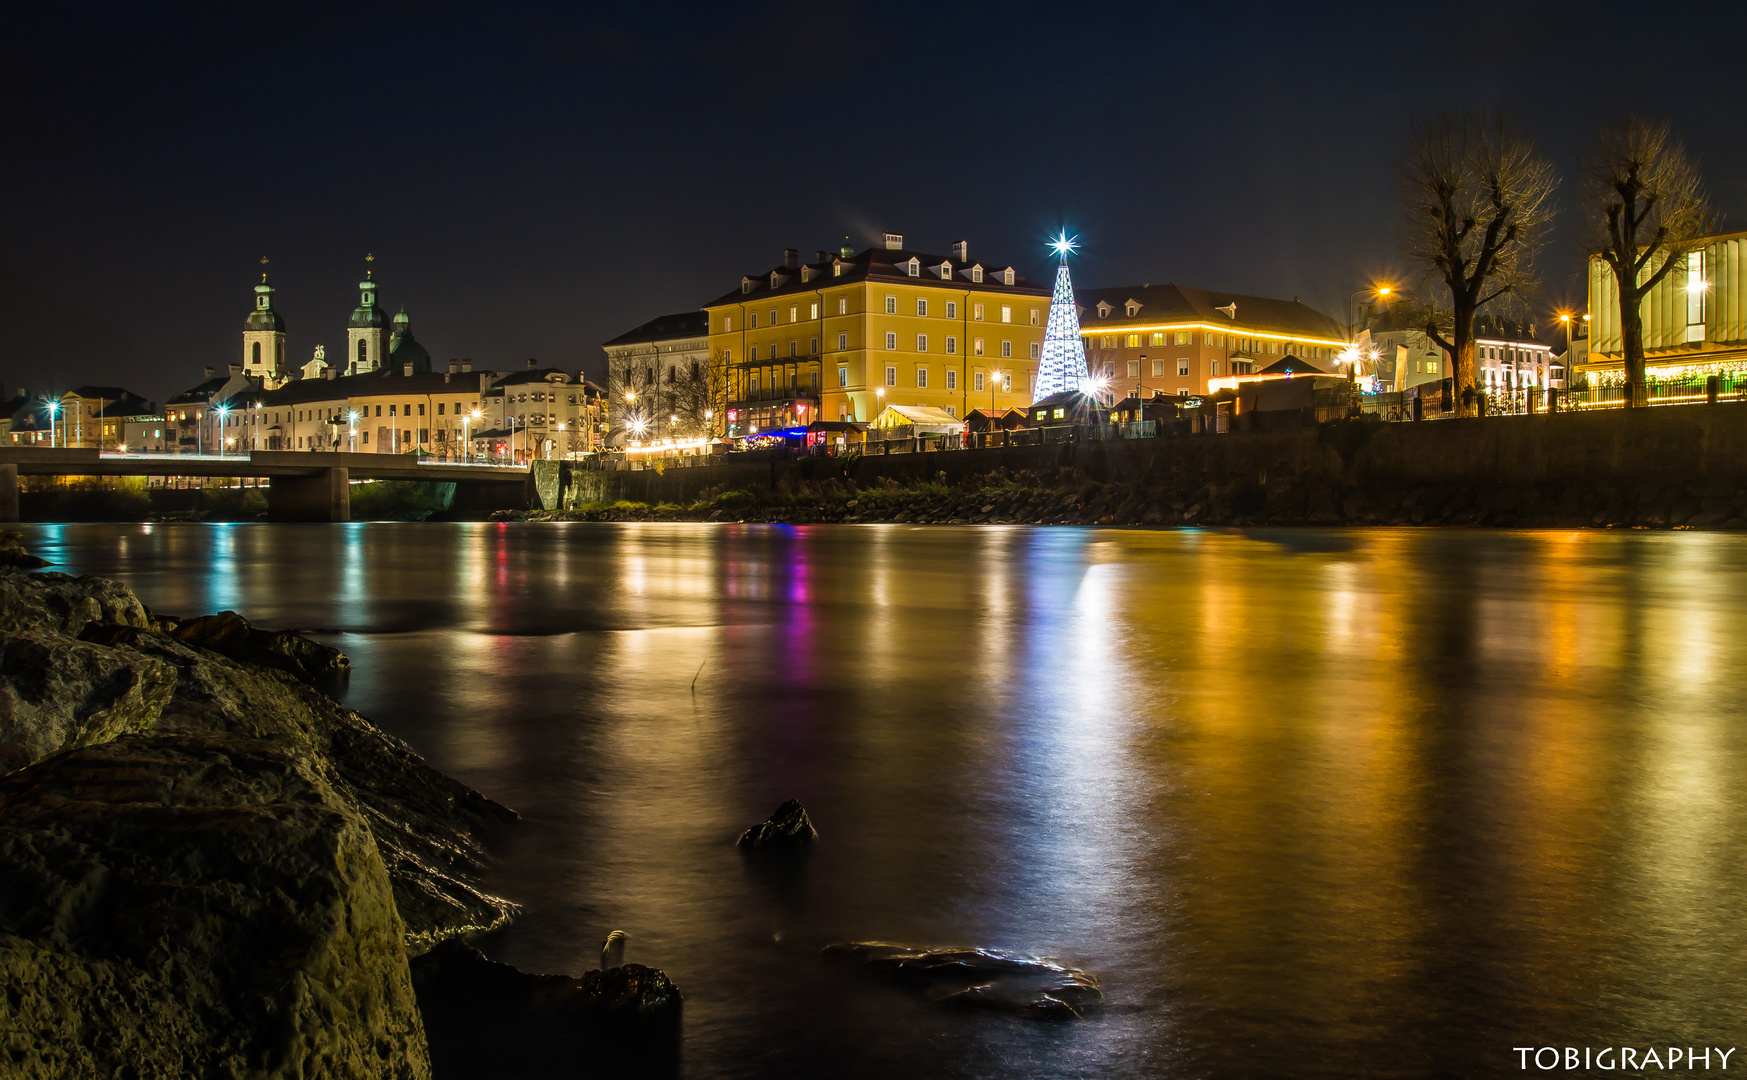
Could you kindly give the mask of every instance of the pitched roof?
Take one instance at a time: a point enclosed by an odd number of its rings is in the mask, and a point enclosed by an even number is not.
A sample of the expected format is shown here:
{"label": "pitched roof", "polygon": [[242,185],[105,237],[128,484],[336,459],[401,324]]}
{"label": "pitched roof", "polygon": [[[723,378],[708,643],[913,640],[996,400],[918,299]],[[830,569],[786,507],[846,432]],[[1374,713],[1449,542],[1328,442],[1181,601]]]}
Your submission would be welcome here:
{"label": "pitched roof", "polygon": [[[1342,326],[1332,318],[1300,302],[1201,289],[1169,283],[1165,284],[1079,289],[1075,292],[1082,311],[1082,333],[1093,333],[1101,330],[1162,323],[1189,322],[1298,337],[1344,341]],[[1127,315],[1127,302],[1132,299],[1141,305],[1133,317]],[[1100,301],[1109,305],[1109,315],[1100,317],[1097,311]],[[1220,309],[1234,307],[1235,318]]]}
{"label": "pitched roof", "polygon": [[[1004,285],[996,275],[1009,265],[978,260],[955,260],[946,256],[907,249],[869,248],[848,257],[835,257],[823,263],[806,263],[791,267],[783,265],[743,278],[743,286],[704,304],[704,308],[752,302],[811,291],[820,288],[866,281],[877,281],[958,289],[974,285],[978,290],[1047,297],[1051,291],[1015,273],[1013,286]],[[919,276],[911,277],[902,266],[914,258],[920,269]],[[983,269],[983,282],[973,284],[971,276],[974,267]],[[950,265],[950,278],[939,277],[939,267]],[[842,265],[841,275],[834,273],[837,266]]]}
{"label": "pitched roof", "polygon": [[428,396],[478,393],[479,377],[483,372],[457,373],[451,378],[441,372],[425,372],[407,376],[390,368],[358,375],[294,380],[279,389],[249,395],[249,403],[260,402],[263,407],[285,407],[321,401],[334,401],[362,397],[408,394]]}
{"label": "pitched roof", "polygon": [[568,372],[555,367],[545,367],[522,370],[514,372],[497,379],[493,383],[494,387],[552,382],[553,375],[562,376],[564,382],[569,383],[574,381]]}
{"label": "pitched roof", "polygon": [[1300,358],[1290,354],[1256,373],[1263,375],[1316,376],[1331,374]]}
{"label": "pitched roof", "polygon": [[637,327],[603,343],[603,347],[634,344],[683,338],[702,338],[708,335],[708,313],[699,309],[659,316]]}

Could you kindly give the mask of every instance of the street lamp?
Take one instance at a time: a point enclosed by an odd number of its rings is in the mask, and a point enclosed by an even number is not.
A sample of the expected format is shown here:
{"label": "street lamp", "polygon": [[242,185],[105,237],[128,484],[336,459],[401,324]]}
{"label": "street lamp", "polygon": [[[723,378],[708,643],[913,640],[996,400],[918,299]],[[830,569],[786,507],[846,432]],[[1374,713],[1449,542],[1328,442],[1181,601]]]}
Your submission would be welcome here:
{"label": "street lamp", "polygon": [[51,422],[51,448],[55,448],[56,444],[56,420],[60,407],[60,403],[58,399],[51,399],[46,403],[46,407],[49,413]]}
{"label": "street lamp", "polygon": [[219,448],[219,457],[224,456],[224,446],[230,440],[222,434],[230,411],[230,406],[226,404],[217,406],[214,410],[219,418],[220,439]]}
{"label": "street lamp", "polygon": [[1387,299],[1394,291],[1392,286],[1382,285],[1357,290],[1350,294],[1348,304],[1347,336],[1349,341],[1354,337],[1354,322],[1353,301],[1357,296],[1369,293],[1373,294],[1380,299]]}
{"label": "street lamp", "polygon": [[471,462],[473,458],[470,437],[470,425],[481,418],[481,410],[475,409],[464,417],[464,441],[467,460]]}

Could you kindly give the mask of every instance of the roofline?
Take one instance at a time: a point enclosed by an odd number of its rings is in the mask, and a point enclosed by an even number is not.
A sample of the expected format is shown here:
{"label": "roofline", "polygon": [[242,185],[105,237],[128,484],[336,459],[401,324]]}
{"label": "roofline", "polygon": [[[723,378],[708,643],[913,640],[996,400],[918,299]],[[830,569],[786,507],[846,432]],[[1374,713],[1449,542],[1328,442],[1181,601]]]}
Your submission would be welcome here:
{"label": "roofline", "polygon": [[[1244,335],[1284,341],[1302,341],[1319,344],[1344,346],[1351,343],[1344,339],[1326,338],[1308,334],[1289,334],[1281,332],[1247,329],[1238,324],[1217,325],[1196,320],[1170,323],[1144,324],[1122,324],[1118,327],[1108,324],[1123,331],[1142,331],[1188,329],[1203,329],[1214,332],[1228,333],[1237,332]],[[1081,336],[1089,336],[1099,331],[1099,326],[1081,325]],[[1179,347],[1173,345],[1164,347]]]}

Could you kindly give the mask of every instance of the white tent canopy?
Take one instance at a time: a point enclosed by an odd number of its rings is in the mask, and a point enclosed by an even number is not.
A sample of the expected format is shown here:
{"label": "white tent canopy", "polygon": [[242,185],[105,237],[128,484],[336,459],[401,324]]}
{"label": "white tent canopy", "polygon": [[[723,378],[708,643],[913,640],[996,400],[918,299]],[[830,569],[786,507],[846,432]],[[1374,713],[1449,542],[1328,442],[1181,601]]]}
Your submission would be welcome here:
{"label": "white tent canopy", "polygon": [[872,427],[880,429],[911,428],[910,434],[949,434],[963,431],[964,421],[939,407],[888,405],[872,422]]}

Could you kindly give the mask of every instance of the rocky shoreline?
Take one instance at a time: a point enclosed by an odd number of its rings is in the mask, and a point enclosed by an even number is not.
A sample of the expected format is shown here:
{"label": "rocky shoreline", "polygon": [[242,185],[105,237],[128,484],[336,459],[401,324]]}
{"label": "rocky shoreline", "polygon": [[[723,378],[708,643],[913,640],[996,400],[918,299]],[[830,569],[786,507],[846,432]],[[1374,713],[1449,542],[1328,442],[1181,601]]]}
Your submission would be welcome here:
{"label": "rocky shoreline", "polygon": [[[0,571],[0,1002],[0,1059],[10,1077],[324,1076],[417,1078],[473,1075],[512,1026],[523,1036],[558,1024],[571,1048],[661,1056],[677,1032],[679,994],[660,972],[632,965],[575,979],[494,970],[500,980],[546,980],[529,1002],[564,998],[562,1009],[521,1008],[517,1025],[485,1026],[454,1013],[455,989],[430,970],[415,980],[414,965],[434,947],[503,926],[516,906],[481,889],[491,834],[515,821],[515,813],[426,765],[414,752],[323,692],[348,670],[344,655],[296,635],[259,630],[232,612],[181,620],[153,613],[118,581],[26,571],[16,562]],[[433,1037],[432,1009],[442,1016],[442,1041]]]}

